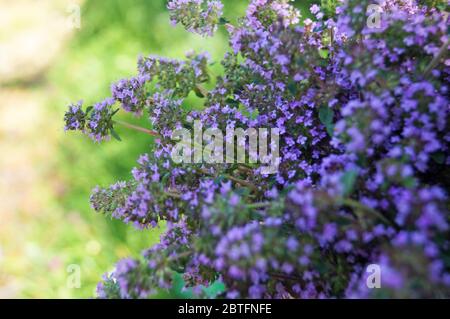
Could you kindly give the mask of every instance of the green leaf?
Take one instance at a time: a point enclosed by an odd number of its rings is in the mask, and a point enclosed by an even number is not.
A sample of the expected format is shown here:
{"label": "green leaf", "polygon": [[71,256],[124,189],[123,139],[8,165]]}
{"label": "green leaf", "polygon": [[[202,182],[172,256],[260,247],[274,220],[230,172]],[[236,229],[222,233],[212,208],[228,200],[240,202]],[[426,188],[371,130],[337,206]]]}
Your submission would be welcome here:
{"label": "green leaf", "polygon": [[437,164],[441,164],[441,165],[445,163],[445,154],[441,152],[436,152],[431,155],[431,157]]}
{"label": "green leaf", "polygon": [[417,186],[417,182],[415,178],[411,176],[403,180],[403,186],[407,187],[405,188],[409,188],[411,189]]}
{"label": "green leaf", "polygon": [[192,291],[192,288],[185,288],[186,284],[183,277],[180,273],[174,271],[172,275],[172,286],[170,290],[170,292],[173,297],[185,299],[191,299],[195,296],[194,295]]}
{"label": "green leaf", "polygon": [[161,180],[161,184],[164,185],[166,185],[167,182],[171,175],[171,174],[172,173],[168,172],[164,174]]}
{"label": "green leaf", "polygon": [[239,102],[231,98],[227,98],[226,101],[226,103],[233,107],[237,107],[235,108],[239,107]]}
{"label": "green leaf", "polygon": [[218,24],[220,25],[224,25],[228,23],[230,23],[230,21],[225,18],[221,17],[219,20]]}
{"label": "green leaf", "polygon": [[319,49],[319,53],[320,57],[324,58],[322,59],[327,59],[329,55],[329,51],[325,49]]}
{"label": "green leaf", "polygon": [[264,79],[263,79],[259,76],[258,75],[254,75],[252,78],[253,83],[256,84],[264,84]]}
{"label": "green leaf", "polygon": [[256,108],[255,111],[254,109],[250,115],[251,119],[256,120],[259,115],[259,112]]}
{"label": "green leaf", "polygon": [[346,172],[345,172],[341,179],[341,182],[343,186],[344,190],[344,196],[348,196],[353,192],[355,184],[356,181],[358,176],[358,172],[355,170],[350,170]]}
{"label": "green leaf", "polygon": [[214,179],[214,183],[217,185],[219,185],[225,180],[227,179],[222,175],[220,175]]}
{"label": "green leaf", "polygon": [[202,98],[206,97],[205,96],[200,89],[196,86],[194,87],[194,91],[197,97]]}
{"label": "green leaf", "polygon": [[297,58],[295,62],[298,67],[304,67],[306,66],[306,62],[305,62],[304,58],[298,57],[300,58]]}
{"label": "green leaf", "polygon": [[88,106],[86,109],[86,114],[90,114],[89,113],[93,108],[93,106]]}
{"label": "green leaf", "polygon": [[226,288],[225,284],[221,281],[216,281],[213,283],[208,287],[203,288],[203,292],[204,292],[207,298],[213,299],[224,292],[225,292]]}
{"label": "green leaf", "polygon": [[319,32],[325,29],[325,26],[324,25],[320,25],[316,27],[313,29],[313,32]]}
{"label": "green leaf", "polygon": [[332,123],[332,122],[334,118],[334,113],[332,109],[327,106],[324,105],[319,108],[319,117],[322,123],[322,124],[326,125],[327,124]]}
{"label": "green leaf", "polygon": [[319,109],[319,118],[322,124],[326,127],[327,131],[330,136],[333,136],[334,132],[334,122],[333,124],[334,118],[334,114],[333,110],[329,107],[325,105],[322,105]]}
{"label": "green leaf", "polygon": [[293,81],[289,81],[288,86],[287,86],[289,91],[291,94],[296,95],[298,91],[297,88],[297,84]]}
{"label": "green leaf", "polygon": [[113,138],[114,138],[119,141],[122,141],[120,137],[116,131],[115,132],[114,128],[111,128],[110,131],[111,134]]}

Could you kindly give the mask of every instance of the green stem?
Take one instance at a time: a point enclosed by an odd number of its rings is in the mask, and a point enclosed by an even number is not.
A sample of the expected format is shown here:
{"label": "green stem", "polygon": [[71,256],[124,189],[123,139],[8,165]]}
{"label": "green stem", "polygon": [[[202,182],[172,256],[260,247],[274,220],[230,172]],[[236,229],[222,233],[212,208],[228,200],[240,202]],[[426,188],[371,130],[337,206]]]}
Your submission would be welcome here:
{"label": "green stem", "polygon": [[355,210],[364,211],[370,213],[376,217],[380,219],[386,223],[391,225],[393,226],[397,226],[393,222],[388,219],[380,212],[370,207],[364,205],[354,200],[350,199],[344,199],[343,201],[343,205],[348,206],[354,209]]}
{"label": "green stem", "polygon": [[154,136],[159,136],[159,133],[142,127],[138,126],[125,122],[117,120],[114,120],[113,123],[121,125],[128,128]]}
{"label": "green stem", "polygon": [[271,206],[271,203],[267,202],[263,202],[259,203],[255,203],[249,204],[246,206],[251,209],[256,209],[267,208]]}
{"label": "green stem", "polygon": [[280,279],[285,280],[300,282],[304,280],[300,277],[296,276],[285,275],[287,274],[275,273],[271,272],[267,274],[269,275],[269,276]]}
{"label": "green stem", "polygon": [[[227,174],[222,175],[222,176],[236,183],[250,188],[254,191],[258,191],[258,187],[254,185],[254,184],[250,182],[233,176],[228,174]],[[214,175],[215,174],[211,174],[208,170],[204,169],[199,169],[199,172],[213,177]]]}
{"label": "green stem", "polygon": [[249,174],[253,174],[253,170],[245,166],[239,165],[238,166],[238,170],[245,173]]}
{"label": "green stem", "polygon": [[243,186],[249,187],[250,188],[255,191],[258,190],[258,187],[257,187],[253,184],[252,183],[245,180],[240,179],[230,175],[226,174],[225,173],[224,177],[230,180]]}
{"label": "green stem", "polygon": [[167,191],[163,193],[166,196],[171,197],[177,199],[181,199],[181,195],[176,193],[168,192]]}
{"label": "green stem", "polygon": [[173,257],[171,257],[168,259],[172,262],[175,262],[181,259],[191,257],[192,253],[192,252],[187,251],[182,253],[181,253]]}
{"label": "green stem", "polygon": [[207,96],[209,92],[208,90],[201,85],[196,83],[195,88],[199,94],[200,93],[203,97],[207,97]]}
{"label": "green stem", "polygon": [[437,65],[439,62],[445,55],[447,51],[447,47],[448,47],[450,43],[450,39],[448,39],[440,49],[440,50],[430,63],[425,70],[424,75],[426,78]]}

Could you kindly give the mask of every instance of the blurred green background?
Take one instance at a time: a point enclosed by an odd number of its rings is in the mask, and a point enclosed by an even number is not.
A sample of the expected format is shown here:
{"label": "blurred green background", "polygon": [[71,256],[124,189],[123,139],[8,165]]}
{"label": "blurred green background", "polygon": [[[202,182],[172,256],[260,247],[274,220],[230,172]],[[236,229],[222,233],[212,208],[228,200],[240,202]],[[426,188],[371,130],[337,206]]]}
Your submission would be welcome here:
{"label": "blurred green background", "polygon": [[[113,141],[100,145],[94,144],[86,137],[76,134],[64,133],[62,117],[67,104],[82,99],[89,104],[99,101],[108,96],[111,82],[136,74],[136,62],[139,55],[155,54],[171,57],[181,57],[191,49],[210,52],[214,61],[219,61],[228,48],[226,31],[222,27],[215,37],[206,39],[170,25],[165,0],[118,0],[98,1],[40,0],[0,0],[0,122],[0,298],[93,298],[96,284],[104,273],[111,270],[118,259],[128,256],[135,256],[158,241],[161,230],[141,232],[114,220],[95,214],[89,206],[90,190],[97,185],[106,186],[120,179],[128,179],[138,155],[151,150],[151,138],[121,129],[122,142]],[[225,0],[225,17],[233,23],[243,14],[248,2],[240,0]],[[81,288],[71,288],[67,284],[71,274],[69,265],[79,265],[81,272]],[[311,1],[296,1],[304,17]],[[131,116],[126,120],[148,126],[144,118],[141,122]],[[221,68],[218,62],[213,66],[218,74]],[[76,25],[78,11],[80,26]]]}

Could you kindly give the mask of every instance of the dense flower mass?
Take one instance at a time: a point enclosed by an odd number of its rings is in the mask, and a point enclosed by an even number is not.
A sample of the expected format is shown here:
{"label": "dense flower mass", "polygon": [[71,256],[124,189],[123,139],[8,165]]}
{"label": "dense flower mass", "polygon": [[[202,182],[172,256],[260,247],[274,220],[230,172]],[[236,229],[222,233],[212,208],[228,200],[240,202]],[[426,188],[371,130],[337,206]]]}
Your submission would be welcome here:
{"label": "dense flower mass", "polygon": [[[130,181],[117,183],[109,188],[95,188],[91,198],[93,208],[142,229],[166,225],[160,244],[146,251],[140,260],[124,260],[97,286],[100,298],[146,298],[182,287],[176,296],[243,298],[327,298],[450,297],[450,147],[450,106],[448,98],[450,63],[446,54],[449,46],[446,2],[436,1],[379,0],[377,11],[367,10],[374,0],[324,1],[309,8],[315,19],[304,19],[288,0],[251,0],[244,18],[236,25],[227,24],[231,48],[222,61],[223,75],[210,75],[208,55],[190,53],[184,61],[153,57],[139,58],[137,79],[123,80],[112,88],[112,98],[83,111],[81,104],[71,105],[65,117],[66,129],[83,131],[99,141],[113,133],[113,104],[118,101],[125,111],[148,116],[154,130],[158,132],[153,153],[141,157]],[[277,128],[280,133],[280,165],[277,174],[265,174],[260,164],[177,164],[170,158],[175,142],[171,139],[172,131],[181,128],[192,129],[193,120],[199,120],[205,128]],[[192,31],[210,35],[216,27],[223,7],[216,1],[180,1],[169,2],[172,18]],[[380,266],[381,289],[369,289],[367,268],[370,264]],[[192,93],[202,100],[204,107],[200,110],[188,110],[183,101]],[[211,81],[215,87],[208,91],[202,85]]]}

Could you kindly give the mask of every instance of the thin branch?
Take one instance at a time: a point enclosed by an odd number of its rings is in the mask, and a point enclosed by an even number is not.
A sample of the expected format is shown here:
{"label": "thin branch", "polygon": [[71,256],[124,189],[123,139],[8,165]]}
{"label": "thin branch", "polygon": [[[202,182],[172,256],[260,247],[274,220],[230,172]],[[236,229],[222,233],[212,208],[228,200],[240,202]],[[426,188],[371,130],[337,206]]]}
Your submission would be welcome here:
{"label": "thin branch", "polygon": [[252,174],[253,174],[253,170],[247,167],[242,165],[238,165],[238,170],[245,173]]}
{"label": "thin branch", "polygon": [[[255,191],[258,190],[258,187],[254,185],[254,184],[250,182],[233,176],[228,174],[225,174],[222,176],[230,180],[243,186],[249,187],[250,188]],[[212,176],[214,176],[214,174],[210,173],[208,170],[204,169],[199,169],[200,172],[207,175]]]}
{"label": "thin branch", "polygon": [[256,209],[267,208],[271,206],[271,203],[267,202],[263,202],[259,203],[256,203],[248,204],[247,207],[252,209]]}
{"label": "thin branch", "polygon": [[204,97],[207,97],[209,92],[208,90],[201,85],[200,84],[196,84],[195,86],[195,90],[199,93]]}
{"label": "thin branch", "polygon": [[427,77],[435,67],[439,64],[440,60],[444,57],[447,51],[447,49],[450,43],[450,39],[448,39],[440,49],[438,53],[433,59],[427,67],[424,72],[424,77]]}
{"label": "thin branch", "polygon": [[258,187],[253,184],[252,183],[245,180],[240,179],[230,175],[226,174],[227,175],[222,175],[226,178],[230,180],[243,186],[249,187],[250,188],[255,191],[258,190]]}
{"label": "thin branch", "polygon": [[356,210],[364,211],[370,213],[376,217],[380,219],[386,223],[391,225],[395,227],[397,227],[397,225],[393,222],[385,217],[382,213],[372,208],[362,204],[354,200],[350,199],[343,199],[343,204],[352,208]]}
{"label": "thin branch", "polygon": [[166,191],[167,192],[162,193],[166,196],[171,197],[177,199],[181,199],[181,195],[180,194]]}
{"label": "thin branch", "polygon": [[185,252],[180,253],[175,256],[171,257],[169,257],[169,261],[174,262],[179,261],[181,259],[190,257],[194,254],[193,253],[189,251],[185,251]]}
{"label": "thin branch", "polygon": [[125,122],[117,120],[114,120],[113,123],[121,125],[128,128],[148,134],[152,136],[160,136],[158,132],[154,131],[138,126]]}
{"label": "thin branch", "polygon": [[269,276],[283,280],[285,280],[301,282],[303,281],[303,278],[296,276],[292,276],[284,274],[278,273],[268,273]]}

